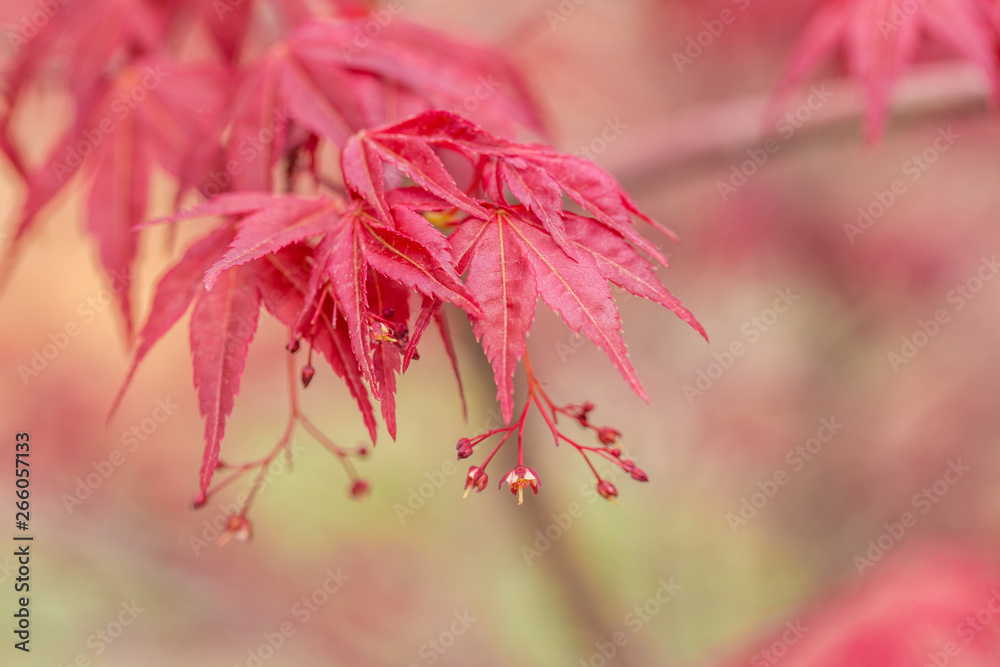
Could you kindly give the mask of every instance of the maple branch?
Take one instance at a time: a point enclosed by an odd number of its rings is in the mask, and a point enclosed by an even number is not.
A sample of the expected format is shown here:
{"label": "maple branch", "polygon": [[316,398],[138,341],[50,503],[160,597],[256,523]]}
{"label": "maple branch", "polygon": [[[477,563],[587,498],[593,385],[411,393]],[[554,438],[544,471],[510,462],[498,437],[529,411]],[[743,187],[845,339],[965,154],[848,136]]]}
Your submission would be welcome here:
{"label": "maple branch", "polygon": [[[636,126],[609,147],[600,163],[631,191],[661,187],[666,180],[675,186],[687,178],[694,178],[726,167],[746,155],[746,149],[759,147],[771,135],[778,141],[781,156],[825,143],[853,141],[861,145],[861,127],[857,120],[864,108],[861,92],[856,83],[846,78],[817,84],[829,88],[829,99],[817,109],[810,109],[810,118],[786,138],[773,132],[774,121],[797,109],[809,92],[777,110],[769,128],[766,123],[770,94],[761,94],[711,103],[677,112],[673,115]],[[934,118],[981,115],[991,107],[987,83],[974,64],[950,61],[916,67],[895,86],[892,124],[897,128],[917,124]]]}

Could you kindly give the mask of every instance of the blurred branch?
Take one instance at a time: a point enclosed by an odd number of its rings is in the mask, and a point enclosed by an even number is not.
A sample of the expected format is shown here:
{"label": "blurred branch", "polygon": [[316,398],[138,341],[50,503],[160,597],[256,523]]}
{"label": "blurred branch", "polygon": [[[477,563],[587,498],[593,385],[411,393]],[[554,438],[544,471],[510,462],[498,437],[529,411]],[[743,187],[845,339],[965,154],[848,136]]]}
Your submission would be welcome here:
{"label": "blurred branch", "polygon": [[[781,144],[781,155],[825,142],[850,141],[862,145],[860,117],[865,109],[859,88],[853,80],[842,79],[823,83],[832,93],[830,99],[811,114],[811,118],[786,139],[775,134],[773,123],[802,102],[804,97],[778,109],[768,128],[768,106],[772,99],[770,95],[758,95],[691,108],[645,125],[637,125],[611,146],[601,162],[628,189],[633,191],[654,187],[667,179],[689,178],[727,167],[739,158],[745,158],[746,149],[758,147],[771,135]],[[952,119],[960,115],[980,115],[990,108],[988,86],[980,70],[970,63],[949,62],[916,68],[896,86],[893,97],[893,115],[889,129],[941,117]]]}

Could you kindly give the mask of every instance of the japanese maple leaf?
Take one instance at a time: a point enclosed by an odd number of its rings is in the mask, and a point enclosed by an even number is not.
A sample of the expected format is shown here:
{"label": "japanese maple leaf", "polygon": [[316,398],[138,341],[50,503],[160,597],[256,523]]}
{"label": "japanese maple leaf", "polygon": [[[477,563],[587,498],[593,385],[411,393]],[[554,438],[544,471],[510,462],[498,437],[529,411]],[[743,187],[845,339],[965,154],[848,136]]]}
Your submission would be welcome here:
{"label": "japanese maple leaf", "polygon": [[338,64],[346,70],[363,72],[400,87],[418,98],[397,100],[399,111],[394,114],[387,108],[378,124],[432,108],[448,109],[471,118],[493,131],[512,137],[524,129],[543,136],[546,132],[540,111],[523,79],[505,54],[497,49],[473,44],[396,17],[381,28],[375,36],[368,36],[373,16],[363,16],[334,23],[314,22],[296,33],[295,40],[317,60]]}
{"label": "japanese maple leaf", "polygon": [[138,367],[158,341],[170,330],[189,308],[196,297],[204,289],[202,281],[204,274],[225,250],[233,236],[232,228],[227,226],[217,230],[191,245],[181,258],[161,279],[156,289],[149,317],[138,335],[138,344],[134,353],[131,367],[110,411],[109,420],[116,410]]}
{"label": "japanese maple leaf", "polygon": [[[442,263],[436,253],[411,236],[378,220],[361,201],[353,201],[317,245],[306,306],[329,296],[346,320],[354,353],[373,392],[380,398],[372,357],[372,320],[368,299],[368,269],[403,286],[429,297],[456,304],[467,312],[478,315],[479,308],[451,264]],[[382,315],[376,311],[374,322]]]}
{"label": "japanese maple leaf", "polygon": [[[5,33],[5,39],[15,54],[4,76],[4,94],[12,108],[17,107],[22,93],[28,85],[52,74],[53,69],[62,77],[75,100],[85,99],[89,91],[105,77],[110,64],[120,60],[131,61],[139,54],[156,53],[163,40],[167,24],[163,5],[149,0],[94,0],[86,3],[60,2],[56,11],[44,12],[35,2],[24,9],[23,18],[38,14],[48,16],[41,27],[31,24],[37,31],[28,38],[20,28]],[[101,21],[92,20],[100,15]]]}
{"label": "japanese maple leaf", "polygon": [[[613,178],[591,163],[535,144],[519,144],[493,136],[466,120],[445,111],[429,111],[398,123],[360,132],[349,140],[340,158],[347,186],[370,204],[384,224],[403,224],[415,219],[417,211],[436,211],[448,206],[469,217],[449,239],[460,274],[468,271],[467,286],[484,312],[482,318],[470,312],[474,330],[492,363],[504,419],[511,418],[514,370],[525,349],[525,339],[532,323],[538,295],[577,332],[581,332],[603,349],[636,392],[644,395],[621,340],[619,319],[608,288],[608,280],[668,307],[705,334],[691,314],[655,279],[651,266],[633,246],[665,264],[663,254],[635,230],[632,215],[657,224],[642,214]],[[467,192],[458,187],[438,153],[446,149],[466,156],[474,166],[479,187]],[[393,168],[413,181],[414,187],[386,189],[384,174]],[[564,193],[595,217],[583,218],[564,210]],[[521,204],[514,207],[505,194],[508,189]],[[427,319],[422,315],[416,328],[419,335]]]}
{"label": "japanese maple leaf", "polygon": [[221,228],[191,246],[178,263],[166,274],[157,287],[151,314],[140,334],[140,341],[131,370],[115,404],[119,402],[138,365],[154,345],[194,303],[190,329],[190,341],[194,372],[194,382],[198,394],[200,411],[205,420],[205,448],[200,476],[200,485],[203,493],[207,490],[215,471],[227,420],[232,411],[250,343],[256,331],[261,300],[254,266],[237,267],[222,273],[214,290],[205,290],[202,285],[203,271],[223,251],[232,235],[230,228]]}
{"label": "japanese maple leaf", "polygon": [[[262,303],[269,313],[291,330],[295,330],[306,307],[305,298],[307,294],[312,257],[311,251],[302,245],[291,245],[266,256],[257,263]],[[359,369],[360,365],[353,354],[345,320],[338,317],[335,324],[332,304],[326,304],[318,321],[318,325],[310,340],[312,346],[322,354],[338,377],[342,378],[357,403],[373,443],[377,440],[377,426],[374,413]]]}
{"label": "japanese maple leaf", "polygon": [[[312,4],[307,0],[228,0],[207,2],[203,0],[173,0],[171,8],[176,15],[193,14],[204,25],[224,58],[233,63],[238,63],[243,48],[253,33],[255,15],[267,18],[267,28],[271,31],[285,32],[313,19],[317,10],[323,9],[325,4],[334,6],[338,16],[348,17],[367,16],[369,11],[365,6],[351,0],[328,0]],[[180,23],[188,16],[175,16],[174,21]]]}
{"label": "japanese maple leaf", "polygon": [[396,375],[400,373],[402,368],[402,343],[407,333],[406,329],[409,316],[409,291],[374,271],[370,271],[368,286],[368,300],[373,312],[380,316],[385,327],[380,339],[373,347],[373,372],[378,390],[383,418],[390,436],[395,440],[397,427],[395,411]]}
{"label": "japanese maple leaf", "polygon": [[245,71],[233,102],[230,131],[225,150],[224,164],[230,178],[222,185],[236,190],[270,190],[273,186],[272,170],[288,149],[289,123],[293,121],[310,132],[323,137],[337,145],[342,144],[350,134],[372,122],[354,91],[358,87],[352,74],[314,61],[293,36],[273,46],[263,54]]}
{"label": "japanese maple leaf", "polygon": [[[173,218],[219,215],[235,216],[235,234],[227,250],[203,273],[206,286],[210,288],[224,271],[268,257],[292,245],[321,235],[313,255],[313,261],[295,322],[284,313],[280,319],[291,327],[293,338],[313,339],[313,313],[326,313],[326,299],[336,309],[328,312],[332,322],[335,315],[343,318],[354,362],[368,382],[373,394],[382,400],[390,431],[394,433],[394,375],[401,367],[401,359],[385,350],[385,340],[373,344],[371,339],[390,336],[384,329],[388,321],[405,326],[408,309],[401,301],[400,290],[410,289],[428,298],[454,303],[468,312],[478,314],[478,307],[455,271],[444,236],[422,217],[417,220],[401,216],[401,224],[383,225],[360,199],[350,202],[326,196],[316,198],[270,196],[265,193],[228,193]],[[372,293],[378,296],[378,302],[370,302]],[[395,314],[385,315],[386,308]]]}
{"label": "japanese maple leaf", "polygon": [[[166,273],[157,286],[150,314],[141,331],[132,366],[111,410],[113,414],[139,365],[156,343],[191,309],[190,342],[195,381],[201,413],[205,420],[205,446],[200,478],[201,492],[207,491],[215,471],[227,421],[232,411],[239,388],[248,349],[256,331],[261,306],[290,329],[295,326],[305,306],[311,251],[301,245],[291,244],[253,260],[237,263],[214,274],[212,290],[205,289],[205,277],[212,267],[222,261],[238,235],[236,225],[227,224],[191,245],[178,262]],[[373,442],[377,431],[374,414],[359,371],[360,363],[354,358],[345,321],[334,322],[332,308],[326,308],[309,343],[322,354],[336,374],[344,380],[358,404]],[[201,208],[222,214],[236,215],[249,209],[258,197],[233,195]],[[392,359],[388,356],[380,369],[393,370]],[[400,306],[398,318],[407,317],[405,306]],[[390,381],[387,375],[382,375],[383,381]]]}
{"label": "japanese maple leaf", "polygon": [[129,287],[138,244],[138,233],[134,228],[146,218],[151,172],[157,164],[173,174],[178,172],[191,145],[187,139],[198,124],[199,111],[213,100],[211,84],[217,82],[215,70],[197,68],[178,70],[158,59],[137,61],[90,91],[82,100],[73,126],[63,134],[45,162],[30,173],[27,179],[28,194],[7,250],[5,270],[9,268],[19,251],[22,241],[39,219],[39,213],[72,179],[77,172],[83,171],[88,194],[84,220],[85,227],[96,242],[102,267],[121,289],[116,294],[122,313],[127,334],[131,337],[132,319]]}
{"label": "japanese maple leaf", "polygon": [[272,170],[282,157],[303,143],[289,140],[291,120],[309,133],[340,146],[356,131],[386,122],[393,117],[419,112],[435,107],[460,105],[471,96],[469,113],[510,133],[519,127],[542,133],[540,117],[523,83],[501,54],[454,41],[443,35],[408,24],[398,17],[371,38],[363,31],[372,19],[367,17],[336,22],[314,21],[304,24],[264,52],[245,72],[234,102],[224,161],[234,190],[268,190],[273,184]]}
{"label": "japanese maple leaf", "polygon": [[782,104],[792,90],[840,46],[844,49],[848,73],[862,83],[867,101],[866,137],[869,142],[877,141],[883,132],[892,86],[915,57],[925,36],[949,48],[958,55],[975,63],[983,72],[995,96],[999,95],[996,54],[1000,41],[995,5],[985,0],[933,0],[918,2],[910,0],[828,0],[815,16],[800,38],[776,98]]}
{"label": "japanese maple leaf", "polygon": [[516,365],[525,352],[527,336],[533,321],[538,297],[562,317],[571,330],[586,336],[606,353],[635,392],[645,400],[645,393],[629,360],[621,334],[620,318],[608,285],[593,259],[585,254],[573,259],[563,251],[533,213],[521,207],[491,207],[488,219],[472,218],[462,224],[450,238],[460,272],[468,270],[467,285],[476,297],[483,313],[482,317],[470,316],[474,331],[493,367],[503,419],[509,423],[513,408],[513,378]]}
{"label": "japanese maple leaf", "polygon": [[200,475],[201,493],[207,492],[218,462],[227,419],[232,411],[242,376],[249,347],[257,328],[260,306],[260,298],[253,266],[241,266],[223,271],[214,289],[201,292],[192,312],[190,338],[195,386],[198,394],[200,411],[205,420],[205,448]]}
{"label": "japanese maple leaf", "polygon": [[631,215],[637,215],[672,237],[672,233],[640,213],[632,200],[612,177],[590,161],[561,153],[542,145],[517,143],[491,135],[466,119],[446,111],[429,111],[396,123],[360,132],[349,140],[341,156],[342,168],[347,185],[370,203],[384,221],[391,217],[382,176],[387,166],[397,169],[422,189],[472,216],[483,217],[483,209],[479,200],[458,187],[438,154],[441,149],[454,151],[468,158],[475,167],[488,202],[506,204],[505,187],[537,216],[564,251],[574,256],[574,247],[567,239],[563,221],[563,194],[594,215],[599,222],[623,236],[663,264],[666,259],[656,247],[635,231]]}
{"label": "japanese maple leaf", "polygon": [[403,353],[402,372],[405,372],[412,360],[417,358],[417,346],[426,330],[430,326],[431,322],[435,323],[441,336],[443,345],[450,361],[453,373],[455,377],[462,407],[463,417],[468,418],[468,409],[456,351],[447,318],[441,308],[443,302],[425,297],[409,341]]}
{"label": "japanese maple leaf", "polygon": [[655,267],[621,236],[593,219],[567,212],[565,219],[567,233],[577,250],[576,256],[588,255],[593,259],[595,267],[603,278],[637,296],[651,300],[671,310],[708,340],[705,330],[689,310],[664,287],[655,274]]}

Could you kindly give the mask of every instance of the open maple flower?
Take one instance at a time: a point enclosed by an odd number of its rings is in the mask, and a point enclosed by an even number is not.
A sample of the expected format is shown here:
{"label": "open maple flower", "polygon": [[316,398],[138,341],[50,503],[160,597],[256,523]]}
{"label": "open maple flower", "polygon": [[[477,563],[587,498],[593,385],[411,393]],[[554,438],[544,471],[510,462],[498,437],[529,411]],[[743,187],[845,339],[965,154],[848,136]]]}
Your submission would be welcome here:
{"label": "open maple flower", "polygon": [[892,86],[919,54],[923,39],[927,38],[976,65],[982,72],[995,98],[1000,99],[1000,86],[997,79],[997,54],[1000,50],[1000,24],[996,2],[989,0],[825,0],[799,39],[773,105],[774,116],[787,101],[792,90],[842,45],[848,72],[863,88],[867,104],[866,137],[869,143],[877,141],[883,132]]}
{"label": "open maple flower", "polygon": [[523,491],[525,487],[530,487],[537,496],[540,484],[537,473],[532,468],[521,465],[518,465],[508,473],[500,483],[500,488],[505,481],[510,487],[510,492],[518,497],[518,505],[523,504]]}
{"label": "open maple flower", "polygon": [[217,540],[217,544],[221,546],[232,540],[243,542],[248,542],[252,537],[252,526],[245,516],[241,515],[230,516],[223,532]]}

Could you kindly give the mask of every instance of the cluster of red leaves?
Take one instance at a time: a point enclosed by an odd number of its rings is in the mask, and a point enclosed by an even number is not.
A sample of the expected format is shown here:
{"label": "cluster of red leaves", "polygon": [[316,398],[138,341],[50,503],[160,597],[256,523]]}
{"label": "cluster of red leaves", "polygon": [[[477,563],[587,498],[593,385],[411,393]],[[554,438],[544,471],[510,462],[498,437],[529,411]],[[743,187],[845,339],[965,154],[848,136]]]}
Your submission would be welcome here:
{"label": "cluster of red leaves", "polygon": [[[500,54],[419,27],[402,20],[348,12],[326,19],[311,16],[304,2],[196,2],[192,0],[102,0],[58,5],[41,29],[11,33],[15,54],[2,75],[4,110],[0,118],[0,147],[25,178],[27,197],[9,245],[5,264],[8,268],[43,209],[79,173],[87,195],[86,228],[97,244],[102,266],[110,275],[127,284],[139,249],[137,225],[147,218],[150,178],[157,167],[177,181],[177,202],[193,191],[208,196],[225,191],[272,191],[276,164],[296,155],[312,158],[311,172],[318,175],[317,150],[320,138],[340,147],[356,131],[431,108],[459,108],[487,127],[510,134],[520,128],[539,132],[542,124],[521,80]],[[69,91],[74,105],[74,119],[39,166],[28,166],[11,128],[31,89],[57,84]],[[252,18],[258,5],[270,5],[290,31],[261,48]],[[216,48],[213,57],[193,58],[183,43],[188,33],[208,31]],[[130,289],[118,294],[127,332],[131,335]],[[26,3],[24,17],[38,11]],[[104,17],[95,26],[91,15]]]}
{"label": "cluster of red leaves", "polygon": [[995,98],[1000,96],[1000,86],[997,81],[998,57],[1000,53],[1000,6],[990,0],[826,0],[800,35],[778,95],[779,99],[784,98],[828,57],[842,47],[848,74],[860,81],[867,102],[866,135],[869,142],[877,142],[883,131],[893,85],[920,53],[925,41],[933,42],[972,62],[981,69]]}
{"label": "cluster of red leaves", "polygon": [[[208,200],[164,220],[219,216],[223,223],[189,247],[159,282],[126,384],[154,345],[189,309],[194,381],[205,422],[205,448],[197,504],[204,502],[219,468],[221,445],[262,307],[289,329],[289,353],[308,346],[308,360],[299,369],[290,354],[292,415],[284,438],[259,468],[284,452],[292,427],[299,422],[346,464],[354,496],[369,489],[346,459],[352,455],[318,432],[296,406],[295,375],[307,386],[315,373],[311,358],[315,349],[349,388],[375,443],[377,424],[371,399],[378,400],[389,432],[394,438],[396,375],[406,370],[430,322],[436,323],[452,351],[441,307],[445,302],[464,310],[494,369],[504,421],[513,418],[515,368],[523,357],[538,298],[605,352],[635,392],[644,395],[626,351],[609,282],[672,310],[704,334],[694,317],[658,282],[651,259],[665,265],[664,255],[635,229],[636,217],[670,233],[642,214],[612,177],[584,159],[559,154],[546,146],[512,141],[519,132],[542,133],[538,114],[517,74],[499,55],[408,24],[402,18],[341,10],[333,17],[314,19],[300,2],[274,3],[290,32],[255,49],[253,2],[212,3],[104,0],[99,5],[115,19],[96,31],[78,17],[83,5],[70,4],[14,58],[6,75],[5,138],[28,85],[45,76],[61,76],[76,104],[76,118],[43,165],[29,170],[12,140],[3,144],[28,185],[27,203],[14,235],[13,252],[37,219],[39,211],[79,169],[88,174],[86,223],[108,272],[127,275],[135,261],[152,171],[158,166],[177,182],[177,202],[195,190]],[[193,22],[210,35],[217,52],[210,61],[188,61],[177,32]],[[613,445],[618,431],[596,427],[603,455],[631,471],[637,470]],[[528,366],[528,381],[540,410],[540,389]],[[131,320],[127,289],[120,300],[127,325]],[[555,406],[545,397],[556,442]],[[608,483],[598,478],[602,496],[613,497]],[[67,66],[58,75],[50,70],[57,60]],[[224,7],[214,21],[208,5]],[[233,525],[247,526],[243,509]],[[585,412],[575,419],[589,428]],[[237,466],[234,476],[255,467]]]}

